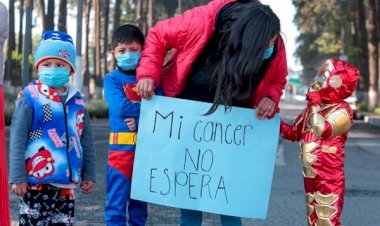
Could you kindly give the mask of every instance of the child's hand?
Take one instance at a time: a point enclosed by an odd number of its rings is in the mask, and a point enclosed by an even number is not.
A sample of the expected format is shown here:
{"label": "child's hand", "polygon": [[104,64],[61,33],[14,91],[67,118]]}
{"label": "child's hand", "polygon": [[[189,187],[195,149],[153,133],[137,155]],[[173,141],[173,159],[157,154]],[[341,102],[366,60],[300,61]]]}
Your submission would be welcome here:
{"label": "child's hand", "polygon": [[80,183],[80,187],[82,191],[84,194],[88,194],[92,192],[95,184],[94,183],[93,181],[88,180],[84,180]]}
{"label": "child's hand", "polygon": [[155,87],[154,80],[150,78],[143,78],[138,82],[136,86],[137,88],[137,94],[141,96],[143,98],[150,99],[154,94]]}
{"label": "child's hand", "polygon": [[272,99],[268,97],[263,97],[259,102],[256,108],[256,115],[258,119],[262,120],[270,116],[274,113],[276,109],[276,105]]}
{"label": "child's hand", "polygon": [[26,194],[27,190],[27,183],[25,182],[21,182],[23,183],[13,184],[12,183],[11,189],[13,193],[19,196],[24,196]]}
{"label": "child's hand", "polygon": [[132,131],[135,131],[136,130],[136,126],[135,119],[133,118],[127,118],[125,120],[124,118],[124,122],[127,124],[128,128]]}
{"label": "child's hand", "polygon": [[308,102],[308,106],[321,105],[322,103],[321,98],[318,92],[310,92],[306,95],[306,99]]}

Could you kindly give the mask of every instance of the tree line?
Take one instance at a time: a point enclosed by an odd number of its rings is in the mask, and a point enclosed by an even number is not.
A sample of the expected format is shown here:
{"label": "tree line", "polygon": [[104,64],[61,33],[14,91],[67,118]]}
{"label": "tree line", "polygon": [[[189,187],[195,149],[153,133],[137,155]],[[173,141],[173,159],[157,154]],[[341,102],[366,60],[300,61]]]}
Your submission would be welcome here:
{"label": "tree line", "polygon": [[351,63],[357,66],[362,74],[357,89],[358,98],[370,111],[379,105],[379,72],[380,68],[379,64],[380,60],[379,56],[380,18],[380,0],[321,0],[317,1],[301,0],[292,0],[296,10],[296,15],[294,20],[297,25],[300,32],[297,42],[299,43],[296,53],[303,66],[303,76],[308,82],[313,78],[322,62],[329,57],[333,57],[346,59]]}
{"label": "tree line", "polygon": [[[149,30],[157,21],[174,16],[190,8],[205,4],[209,1],[207,0],[82,0],[78,1],[70,0],[9,0],[9,36],[6,48],[6,55],[4,79],[4,87],[16,87],[14,91],[20,89],[22,85],[22,66],[23,52],[25,41],[25,23],[29,23],[32,31],[29,54],[29,80],[37,78],[36,72],[33,69],[33,55],[34,49],[41,38],[43,32],[50,30],[57,30],[67,32],[67,27],[72,26],[72,22],[77,15],[81,15],[83,44],[82,74],[83,74],[83,91],[86,97],[102,98],[102,80],[105,74],[114,69],[114,63],[110,53],[109,45],[113,31],[122,24],[134,24],[140,27],[146,35]],[[31,7],[32,16],[30,20],[25,20],[27,6]],[[42,27],[42,32],[38,29],[33,29],[38,26]],[[19,24],[16,26],[15,22],[16,16]]]}

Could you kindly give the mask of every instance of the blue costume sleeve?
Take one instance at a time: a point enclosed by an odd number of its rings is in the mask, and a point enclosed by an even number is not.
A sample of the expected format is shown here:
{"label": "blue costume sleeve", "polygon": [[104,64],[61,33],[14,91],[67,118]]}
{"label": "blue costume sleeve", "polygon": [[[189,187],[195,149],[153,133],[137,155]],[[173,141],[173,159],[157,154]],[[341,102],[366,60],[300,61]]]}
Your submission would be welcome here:
{"label": "blue costume sleeve", "polygon": [[109,111],[116,115],[120,116],[121,118],[134,117],[138,117],[140,112],[140,102],[132,102],[128,100],[124,93],[123,88],[121,83],[117,81],[114,77],[109,74],[107,75],[106,75],[103,82],[105,98],[109,108]]}
{"label": "blue costume sleeve", "polygon": [[162,86],[158,86],[156,89],[156,95],[160,96],[164,96],[163,91],[161,87]]}

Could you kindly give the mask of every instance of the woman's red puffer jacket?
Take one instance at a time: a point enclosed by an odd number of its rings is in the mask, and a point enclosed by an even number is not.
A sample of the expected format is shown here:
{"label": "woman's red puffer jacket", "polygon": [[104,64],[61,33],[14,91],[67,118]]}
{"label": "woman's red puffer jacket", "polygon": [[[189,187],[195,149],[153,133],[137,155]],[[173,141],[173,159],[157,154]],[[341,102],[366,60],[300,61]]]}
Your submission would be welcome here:
{"label": "woman's red puffer jacket", "polygon": [[[137,69],[137,79],[150,78],[154,80],[156,86],[161,85],[165,95],[173,97],[181,93],[185,85],[186,78],[189,73],[193,63],[197,57],[201,52],[211,37],[214,30],[215,19],[220,9],[227,4],[236,0],[214,0],[208,4],[188,10],[182,14],[177,16],[157,23],[150,31],[147,37],[141,59],[140,65]],[[282,38],[278,38],[277,45],[278,51],[265,76],[252,99],[252,107],[254,108],[262,97],[268,96],[278,105],[282,92],[286,83],[287,67],[285,48]],[[163,67],[165,57],[170,49],[175,49],[165,66]]]}

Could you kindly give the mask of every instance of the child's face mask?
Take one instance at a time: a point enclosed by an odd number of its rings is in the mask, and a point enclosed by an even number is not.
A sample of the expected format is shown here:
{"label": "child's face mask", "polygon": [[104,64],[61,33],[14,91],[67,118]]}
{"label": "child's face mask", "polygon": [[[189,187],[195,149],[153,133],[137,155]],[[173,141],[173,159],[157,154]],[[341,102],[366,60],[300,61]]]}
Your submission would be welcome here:
{"label": "child's face mask", "polygon": [[141,53],[137,52],[129,52],[125,53],[116,57],[117,63],[118,66],[125,71],[134,70],[136,69],[140,61],[141,57]]}
{"label": "child's face mask", "polygon": [[63,86],[69,82],[70,70],[69,68],[44,68],[42,67],[38,69],[39,80],[44,84],[50,87],[54,87],[54,88]]}

